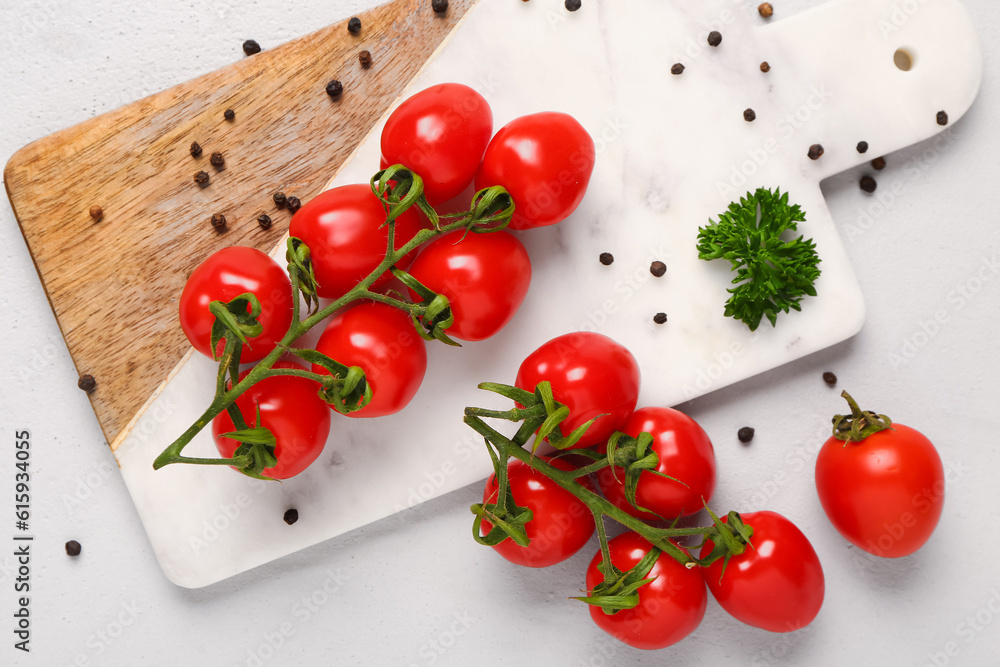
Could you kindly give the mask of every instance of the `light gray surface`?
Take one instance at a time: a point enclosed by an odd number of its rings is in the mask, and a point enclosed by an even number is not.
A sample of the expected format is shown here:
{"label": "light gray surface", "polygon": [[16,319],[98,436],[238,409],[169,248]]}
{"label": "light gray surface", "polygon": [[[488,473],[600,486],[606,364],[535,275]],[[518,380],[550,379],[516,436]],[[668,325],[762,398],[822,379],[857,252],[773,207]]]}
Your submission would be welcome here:
{"label": "light gray surface", "polygon": [[[694,635],[667,652],[643,653],[616,643],[592,626],[582,605],[564,599],[578,591],[592,547],[556,568],[531,572],[508,564],[468,538],[469,506],[481,492],[478,484],[206,589],[190,591],[170,585],[160,571],[86,398],[75,386],[77,377],[11,212],[0,205],[0,263],[8,288],[0,294],[8,341],[0,356],[0,531],[0,665],[255,665],[328,664],[467,665],[488,652],[480,664],[516,664],[542,655],[555,664],[678,663],[710,666],[728,658],[749,664],[993,665],[999,650],[1000,579],[991,550],[998,548],[995,479],[999,469],[995,379],[1000,371],[996,338],[1000,235],[989,199],[997,181],[997,51],[991,40],[1000,28],[1000,7],[988,0],[965,0],[984,41],[985,75],[979,101],[946,135],[952,142],[929,142],[893,155],[879,179],[881,200],[857,189],[861,169],[828,180],[824,189],[869,304],[866,325],[852,341],[682,406],[714,437],[721,479],[714,507],[779,510],[797,522],[809,536],[823,561],[828,583],[824,610],[808,630],[783,637],[741,626],[711,602],[704,623]],[[0,162],[29,141],[240,58],[245,37],[273,46],[377,3],[303,0],[291,7],[262,2],[186,4],[0,1],[0,91]],[[910,558],[882,562],[846,547],[821,514],[811,480],[811,460],[840,401],[818,376],[831,369],[860,401],[928,434],[952,472],[942,524],[928,546]],[[31,430],[33,480],[32,655],[13,650],[13,439],[22,428]],[[746,423],[758,429],[751,448],[739,447],[734,432]],[[778,17],[819,3],[811,0],[775,3]],[[69,560],[61,547],[70,538],[83,543],[83,556]],[[922,2],[900,1],[901,16]]]}

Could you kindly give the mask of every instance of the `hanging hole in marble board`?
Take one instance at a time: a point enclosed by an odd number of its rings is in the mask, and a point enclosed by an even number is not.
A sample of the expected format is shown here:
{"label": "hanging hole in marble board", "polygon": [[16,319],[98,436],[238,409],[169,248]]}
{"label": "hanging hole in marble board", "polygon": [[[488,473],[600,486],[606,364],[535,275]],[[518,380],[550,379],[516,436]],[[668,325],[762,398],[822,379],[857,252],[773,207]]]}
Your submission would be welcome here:
{"label": "hanging hole in marble board", "polygon": [[893,55],[893,60],[896,67],[902,71],[910,71],[913,67],[915,60],[910,50],[906,48],[898,48]]}

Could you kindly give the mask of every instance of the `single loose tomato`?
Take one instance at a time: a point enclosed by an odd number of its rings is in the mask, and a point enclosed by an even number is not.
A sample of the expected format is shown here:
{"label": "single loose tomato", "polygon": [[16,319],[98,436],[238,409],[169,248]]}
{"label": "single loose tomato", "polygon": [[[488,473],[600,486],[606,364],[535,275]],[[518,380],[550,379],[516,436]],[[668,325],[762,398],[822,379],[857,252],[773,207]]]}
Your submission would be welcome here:
{"label": "single loose tomato", "polygon": [[[367,380],[372,390],[372,398],[369,404],[356,412],[348,413],[349,417],[377,417],[393,414],[403,409],[417,392],[425,374],[427,363],[425,342],[418,336],[408,315],[399,309],[380,303],[364,302],[346,309],[331,320],[317,341],[316,350],[347,366],[357,366],[365,371]],[[321,366],[313,364],[313,372],[328,373]]]}
{"label": "single loose tomato", "polygon": [[[805,535],[787,518],[770,510],[741,514],[742,521],[754,529],[750,544],[742,554],[731,557],[726,566],[721,558],[705,569],[704,576],[709,589],[720,604],[729,614],[746,624],[779,633],[797,630],[809,624],[816,616],[821,608],[825,592],[825,581],[819,558]],[[701,557],[707,556],[715,546],[711,540],[707,540],[701,551]],[[721,519],[726,524],[728,516]]]}
{"label": "single loose tomato", "polygon": [[[512,235],[503,231],[479,234],[458,230],[434,240],[424,248],[411,265],[409,273],[430,289],[448,298],[455,323],[447,330],[448,335],[467,341],[483,340],[495,334],[507,324],[514,315],[526,296],[531,281],[531,264],[525,247]],[[418,299],[418,295],[411,289],[411,297]]]}
{"label": "single loose tomato", "polygon": [[556,224],[570,215],[583,199],[595,164],[596,156],[594,141],[579,122],[567,114],[555,112],[543,112],[517,118],[501,128],[489,143],[475,180],[477,190],[496,185],[505,187],[516,205],[510,228],[520,230]]}
{"label": "single loose tomato", "polygon": [[592,332],[575,332],[557,337],[545,343],[529,355],[521,364],[515,380],[515,386],[532,392],[540,381],[549,381],[556,401],[567,406],[571,412],[560,427],[564,436],[591,419],[597,418],[574,448],[588,447],[607,440],[615,430],[620,429],[635,408],[638,399],[640,372],[637,362],[628,349],[606,336]]}
{"label": "single loose tomato", "polygon": [[489,104],[479,93],[466,85],[455,83],[442,83],[418,92],[399,105],[388,118],[381,134],[381,168],[394,164],[401,164],[420,175],[424,182],[424,193],[430,205],[437,205],[456,196],[472,183],[492,134],[493,118]]}
{"label": "single loose tomato", "polygon": [[[289,234],[302,240],[309,247],[320,297],[335,299],[344,295],[359,282],[375,270],[384,258],[388,247],[388,226],[384,226],[386,213],[381,202],[368,185],[354,184],[332,188],[320,194],[299,209],[291,220]],[[423,228],[419,217],[412,208],[395,219],[394,246],[399,250]],[[377,289],[393,278],[387,270],[372,286]],[[397,263],[398,268],[407,269],[416,251],[408,254]]]}
{"label": "single loose tomato", "polygon": [[[538,568],[547,567],[566,560],[579,551],[589,540],[595,529],[593,515],[584,503],[550,479],[518,460],[512,459],[508,464],[508,481],[513,498],[518,506],[530,508],[534,517],[524,525],[530,544],[523,548],[509,538],[492,547],[507,560],[518,565]],[[498,485],[494,473],[487,482],[483,497],[483,503],[497,503]],[[544,459],[561,470],[573,470],[572,465],[560,459]],[[481,534],[486,535],[492,528],[492,524],[484,519],[481,525]],[[585,480],[580,482],[589,488],[589,483]]]}
{"label": "single loose tomato", "polygon": [[[235,400],[246,425],[265,427],[272,432],[276,440],[275,455],[278,463],[273,467],[265,469],[262,474],[277,479],[287,479],[302,472],[321,454],[329,435],[331,423],[330,409],[318,395],[319,385],[313,380],[291,376],[273,376],[256,383]],[[228,412],[222,412],[213,420],[212,431],[216,446],[221,456],[230,458],[241,443],[222,435],[237,430]],[[306,368],[294,362],[277,361],[272,368]],[[258,407],[260,412],[260,423],[255,423]],[[249,369],[240,374],[240,381],[249,373]]]}
{"label": "single loose tomato", "polygon": [[644,470],[641,474],[636,489],[637,505],[656,514],[638,510],[629,503],[625,495],[625,470],[616,467],[614,472],[609,468],[602,469],[597,476],[599,487],[609,501],[633,516],[646,519],[667,518],[671,519],[696,513],[710,500],[716,484],[716,461],[712,444],[707,434],[692,418],[672,408],[649,407],[636,410],[627,420],[620,430],[634,438],[644,431],[653,435],[652,447],[659,459],[658,472],[674,479],[669,479]]}
{"label": "single loose tomato", "polygon": [[[655,580],[638,588],[639,603],[636,607],[608,615],[599,607],[591,606],[590,611],[593,620],[603,630],[630,646],[648,650],[665,648],[679,642],[695,630],[703,619],[707,605],[707,592],[700,568],[689,569],[665,553],[661,553],[646,577]],[[627,571],[637,564],[651,551],[652,545],[635,532],[626,532],[610,540],[608,544],[611,561],[620,571]],[[599,550],[587,568],[586,587],[591,593],[604,579],[598,568],[603,558]]]}
{"label": "single loose tomato", "polygon": [[856,546],[877,556],[892,558],[907,556],[923,546],[934,531],[943,510],[945,490],[945,476],[940,456],[931,442],[917,430],[893,422],[891,427],[873,433],[856,441],[844,441],[831,436],[818,453],[815,471],[817,491],[822,505],[831,522],[841,535]]}
{"label": "single loose tomato", "polygon": [[[217,300],[227,302],[244,293],[253,293],[261,303],[261,315],[257,318],[263,329],[259,335],[248,339],[241,352],[241,362],[258,361],[271,352],[288,331],[292,320],[292,297],[290,280],[280,265],[263,252],[249,247],[232,246],[222,249],[212,254],[196,268],[186,282],[179,301],[179,314],[181,327],[193,347],[204,355],[214,359],[211,347],[211,331],[216,318],[209,309],[210,302]],[[221,354],[225,344],[221,340],[215,353]]]}

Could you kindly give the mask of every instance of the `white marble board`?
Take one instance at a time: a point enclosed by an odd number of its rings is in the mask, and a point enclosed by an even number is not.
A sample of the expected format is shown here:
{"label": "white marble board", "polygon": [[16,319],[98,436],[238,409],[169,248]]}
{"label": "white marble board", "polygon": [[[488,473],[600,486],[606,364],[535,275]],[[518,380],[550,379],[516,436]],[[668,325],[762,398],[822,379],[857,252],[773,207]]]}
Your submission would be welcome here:
{"label": "white marble board", "polygon": [[[158,560],[169,579],[185,588],[208,585],[484,478],[491,471],[489,456],[460,418],[466,405],[503,405],[474,387],[483,380],[511,382],[522,357],[547,339],[574,330],[597,330],[630,347],[643,369],[640,405],[673,405],[771,369],[851,337],[864,322],[864,300],[818,185],[823,178],[925,139],[944,129],[935,118],[942,109],[953,123],[972,105],[981,77],[981,52],[974,28],[958,0],[922,0],[920,12],[907,13],[891,0],[838,0],[783,20],[762,20],[753,1],[587,0],[579,11],[566,13],[561,0],[480,1],[412,84],[409,93],[443,81],[459,81],[478,89],[493,107],[496,129],[518,115],[556,109],[573,114],[594,135],[599,156],[590,190],[578,211],[561,225],[519,234],[532,257],[534,276],[530,294],[514,321],[495,338],[458,349],[430,345],[428,376],[414,401],[402,413],[373,421],[335,417],[331,437],[321,458],[306,472],[279,485],[260,483],[219,468],[171,466],[154,473],[151,460],[210,404],[215,369],[210,360],[189,354],[164,384],[115,453]],[[814,239],[822,262],[817,297],[803,300],[802,311],[780,316],[776,329],[765,323],[754,333],[722,314],[731,275],[725,263],[697,260],[696,230],[742,194],[759,186],[780,187],[807,212],[799,231]],[[330,185],[367,181],[378,166],[378,125]],[[207,430],[193,441],[186,454],[215,455]],[[899,48],[911,55],[913,67],[904,72],[893,61]],[[810,144],[822,143],[826,153],[816,162],[806,156]],[[289,527],[281,518],[290,506],[299,509],[299,522]],[[649,274],[654,259],[669,266],[662,279]],[[706,44],[710,29],[724,35],[718,48]],[[597,261],[603,251],[615,255],[610,267]],[[654,324],[654,313],[668,313],[667,324]],[[863,139],[871,146],[864,156],[854,148]],[[682,75],[669,73],[676,61],[686,65]],[[746,107],[755,110],[756,121],[743,120]]]}

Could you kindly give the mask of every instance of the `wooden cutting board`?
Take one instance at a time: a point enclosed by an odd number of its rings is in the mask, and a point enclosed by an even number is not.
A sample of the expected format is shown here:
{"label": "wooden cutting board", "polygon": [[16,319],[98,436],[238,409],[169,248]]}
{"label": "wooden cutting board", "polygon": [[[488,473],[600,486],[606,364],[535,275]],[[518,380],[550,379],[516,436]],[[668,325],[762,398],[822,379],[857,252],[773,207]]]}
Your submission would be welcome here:
{"label": "wooden cutting board", "polygon": [[[78,372],[96,377],[97,389],[89,396],[107,441],[114,447],[145,403],[190,348],[177,322],[176,299],[193,267],[219,247],[245,244],[270,252],[287,229],[290,213],[276,207],[271,197],[278,190],[306,201],[318,192],[476,1],[452,0],[446,14],[434,14],[428,0],[395,0],[359,15],[363,27],[357,35],[349,33],[346,20],[34,142],[13,155],[3,173],[8,196]],[[331,79],[342,81],[344,93],[335,101],[324,90]],[[216,211],[226,216],[227,228],[220,234],[209,222]],[[222,152],[226,163],[221,170],[209,165],[211,152]],[[274,220],[271,229],[263,230],[255,220],[264,212]],[[202,188],[193,180],[196,172],[210,173],[210,183]],[[367,70],[358,61],[363,50],[371,52],[372,64]],[[97,204],[104,216],[96,223],[87,212]],[[204,149],[197,159],[188,152],[194,140]],[[235,110],[234,121],[224,120],[225,109]]]}

